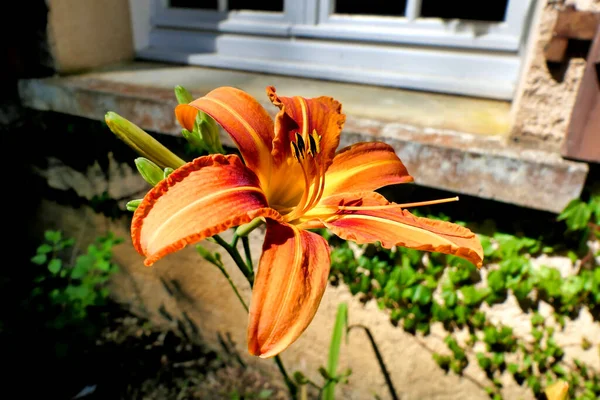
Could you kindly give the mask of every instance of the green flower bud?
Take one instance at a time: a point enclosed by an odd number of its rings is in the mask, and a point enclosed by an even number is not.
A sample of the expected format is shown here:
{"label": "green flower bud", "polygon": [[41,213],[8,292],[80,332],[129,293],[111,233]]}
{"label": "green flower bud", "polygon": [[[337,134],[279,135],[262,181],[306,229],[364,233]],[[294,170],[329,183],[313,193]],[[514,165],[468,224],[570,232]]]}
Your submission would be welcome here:
{"label": "green flower bud", "polygon": [[191,132],[186,129],[182,129],[182,135],[188,142],[193,148],[199,151],[209,151],[209,149],[207,148],[205,143],[202,139],[201,135],[195,130]]}
{"label": "green flower bud", "polygon": [[176,169],[186,163],[159,142],[133,123],[113,112],[108,112],[105,116],[105,121],[112,132],[116,135],[134,150],[142,156],[153,162],[162,168],[169,167]]}
{"label": "green flower bud", "polygon": [[194,131],[197,131],[204,142],[210,153],[219,153],[223,154],[225,153],[220,141],[219,134],[219,127],[215,120],[209,115],[201,111],[199,111],[196,118],[196,122],[194,127]]}
{"label": "green flower bud", "polygon": [[135,158],[135,163],[138,170],[142,177],[150,184],[154,186],[162,180],[164,179],[164,172],[161,168],[151,161],[143,157]]}
{"label": "green flower bud", "polygon": [[126,208],[127,210],[132,212],[136,210],[141,203],[143,199],[137,199],[129,201],[126,205]]}
{"label": "green flower bud", "polygon": [[171,168],[168,167],[164,169],[163,174],[164,178],[163,179],[168,177],[172,172],[174,172],[175,171]]}
{"label": "green flower bud", "polygon": [[175,95],[179,104],[187,104],[193,101],[193,97],[192,96],[186,89],[179,85],[177,85],[174,90],[175,91]]}

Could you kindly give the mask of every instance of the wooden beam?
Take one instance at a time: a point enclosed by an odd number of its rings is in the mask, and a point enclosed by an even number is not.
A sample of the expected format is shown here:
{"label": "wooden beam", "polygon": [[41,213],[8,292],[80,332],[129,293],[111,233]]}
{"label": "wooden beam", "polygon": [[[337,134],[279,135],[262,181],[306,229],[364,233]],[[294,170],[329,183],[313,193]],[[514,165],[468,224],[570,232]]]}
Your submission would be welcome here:
{"label": "wooden beam", "polygon": [[565,56],[568,45],[568,41],[573,39],[578,40],[592,40],[600,23],[600,13],[594,12],[578,11],[572,5],[559,12],[553,31],[553,37],[546,46],[545,51],[546,60],[550,62],[560,62],[564,61]]}
{"label": "wooden beam", "polygon": [[584,73],[577,95],[576,100],[571,117],[562,153],[566,157],[575,159],[600,163],[600,74],[598,73],[600,69],[600,26],[596,29],[596,34],[587,58],[587,64]]}

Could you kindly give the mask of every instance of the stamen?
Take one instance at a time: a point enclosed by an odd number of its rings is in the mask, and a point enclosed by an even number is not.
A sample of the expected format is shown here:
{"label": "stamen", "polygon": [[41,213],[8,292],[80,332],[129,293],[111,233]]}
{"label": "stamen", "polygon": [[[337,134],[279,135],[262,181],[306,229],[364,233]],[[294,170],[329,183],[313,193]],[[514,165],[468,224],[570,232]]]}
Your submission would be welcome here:
{"label": "stamen", "polygon": [[302,210],[307,200],[311,182],[309,181],[307,173],[303,162],[299,162],[304,179],[304,191],[301,199],[298,205],[294,207],[292,211],[284,216],[284,221],[288,222],[293,220],[299,217],[298,210]]}
{"label": "stamen", "polygon": [[[313,152],[314,154],[318,154],[320,152],[320,148],[321,136],[317,133],[316,129],[313,129],[313,133],[308,137],[313,139],[311,140],[314,140],[314,148]],[[311,145],[312,147],[312,142]]]}
{"label": "stamen", "polygon": [[457,197],[436,200],[420,202],[399,204],[393,204],[377,206],[340,206],[334,207],[340,210],[381,210],[393,208],[405,208],[423,206],[459,201],[459,197],[455,196]]}
{"label": "stamen", "polygon": [[305,142],[301,135],[297,132],[296,131],[295,137],[297,146],[301,155],[303,159],[304,157],[304,156],[306,148]]}
{"label": "stamen", "polygon": [[292,153],[297,162],[300,162],[300,159],[301,155],[298,147],[296,143],[294,142],[290,142]]}
{"label": "stamen", "polygon": [[318,152],[316,141],[312,135],[309,135],[308,137],[309,141],[309,145],[308,154],[309,154],[314,157]]}

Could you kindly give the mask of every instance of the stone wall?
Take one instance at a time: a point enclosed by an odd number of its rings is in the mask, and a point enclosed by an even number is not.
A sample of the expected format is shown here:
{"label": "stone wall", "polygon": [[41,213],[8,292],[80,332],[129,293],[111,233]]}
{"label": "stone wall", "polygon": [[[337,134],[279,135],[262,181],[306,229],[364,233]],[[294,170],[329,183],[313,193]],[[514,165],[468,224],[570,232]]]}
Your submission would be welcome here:
{"label": "stone wall", "polygon": [[525,65],[524,74],[513,108],[515,117],[511,135],[511,139],[537,149],[555,151],[559,150],[566,134],[576,96],[585,67],[585,59],[581,57],[566,59],[567,65],[549,67],[546,62],[544,54],[544,48],[551,38],[554,25],[560,10],[569,5],[575,5],[578,10],[600,12],[600,0],[576,0],[570,1],[558,0],[538,0],[542,2],[537,23],[532,27],[527,57],[528,61]]}

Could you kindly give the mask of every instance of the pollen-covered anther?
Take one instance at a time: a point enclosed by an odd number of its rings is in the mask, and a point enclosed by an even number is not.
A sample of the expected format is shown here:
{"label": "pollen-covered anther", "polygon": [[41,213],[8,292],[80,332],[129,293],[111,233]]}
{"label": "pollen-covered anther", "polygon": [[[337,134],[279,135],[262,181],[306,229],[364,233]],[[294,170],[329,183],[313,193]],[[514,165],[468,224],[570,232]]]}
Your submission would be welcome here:
{"label": "pollen-covered anther", "polygon": [[315,131],[317,130],[313,130],[312,134],[308,136],[309,146],[308,153],[313,157],[320,152],[320,146],[321,136]]}

